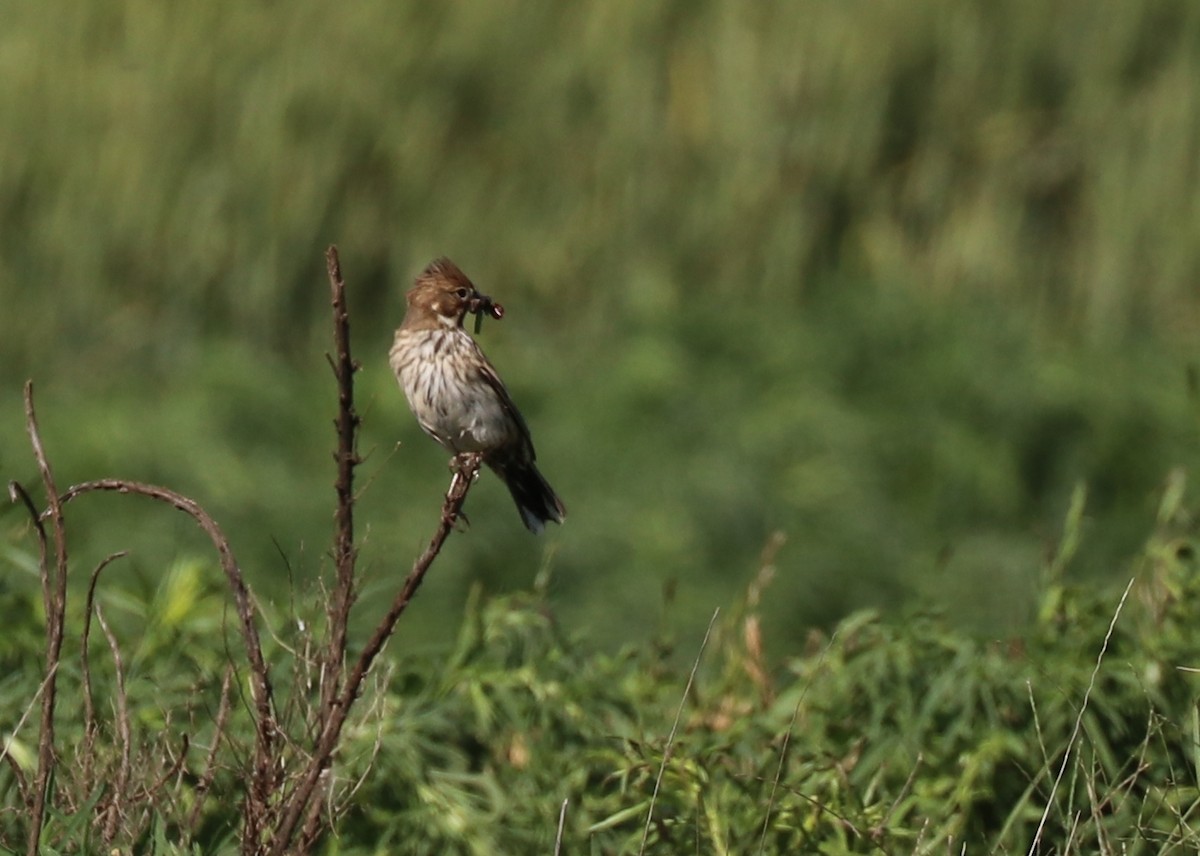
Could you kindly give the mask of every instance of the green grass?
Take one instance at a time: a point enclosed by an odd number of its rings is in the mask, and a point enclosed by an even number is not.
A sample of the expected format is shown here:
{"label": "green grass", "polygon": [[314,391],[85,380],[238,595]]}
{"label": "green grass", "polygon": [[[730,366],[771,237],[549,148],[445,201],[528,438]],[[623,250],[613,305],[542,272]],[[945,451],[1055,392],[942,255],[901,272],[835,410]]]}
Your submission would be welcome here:
{"label": "green grass", "polygon": [[[1043,853],[1188,853],[1200,844],[1193,826],[1200,799],[1195,710],[1197,593],[1190,508],[1178,483],[1165,495],[1129,591],[1064,584],[1062,570],[1077,556],[1082,500],[1068,519],[1056,558],[1043,568],[1038,615],[1026,635],[984,643],[938,613],[914,612],[895,622],[870,611],[853,614],[771,669],[758,632],[761,603],[772,595],[772,567],[766,564],[749,591],[719,615],[707,644],[671,655],[672,639],[652,634],[612,654],[594,651],[562,627],[544,588],[499,598],[471,597],[451,649],[437,656],[395,649],[385,682],[371,687],[334,767],[338,794],[354,794],[326,853],[442,852],[447,853],[551,852],[562,800],[568,801],[563,837],[569,852],[618,853],[859,853],[1026,852],[1037,836]],[[186,732],[185,770],[202,770],[217,705],[225,606],[213,570],[199,563],[174,569],[154,593],[101,589],[101,608],[128,621],[124,652],[136,757],[152,777]],[[6,628],[3,717],[14,721],[37,687],[38,625],[27,619]],[[196,852],[232,852],[237,831],[239,775],[222,767],[202,808]],[[140,852],[178,853],[177,803],[160,802],[142,822],[140,837],[117,845]],[[268,648],[278,687],[286,687],[305,637],[296,620],[269,614],[277,635]],[[99,835],[74,810],[50,816],[46,846],[70,850]],[[67,793],[84,778],[78,719],[60,717],[64,767],[56,782]],[[19,848],[22,819],[8,767],[0,771],[0,843]],[[77,639],[70,632],[61,680],[66,711],[78,700]],[[94,643],[91,662],[99,700],[111,692],[112,660]],[[226,741],[246,745],[245,700],[236,703]],[[101,703],[99,747],[116,744],[114,709]],[[9,608],[34,598],[19,586],[5,590]],[[27,748],[33,739],[29,724],[18,737]]]}

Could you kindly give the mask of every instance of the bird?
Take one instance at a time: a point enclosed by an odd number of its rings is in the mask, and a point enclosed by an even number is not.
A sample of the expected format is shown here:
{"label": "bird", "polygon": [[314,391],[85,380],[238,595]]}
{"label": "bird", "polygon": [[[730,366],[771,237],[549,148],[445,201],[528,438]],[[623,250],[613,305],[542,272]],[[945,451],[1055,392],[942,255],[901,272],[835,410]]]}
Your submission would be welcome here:
{"label": "bird", "polygon": [[466,314],[488,311],[497,319],[504,311],[476,289],[471,281],[453,261],[445,257],[434,260],[418,275],[406,295],[406,311],[389,353],[390,365],[416,419],[423,431],[456,456],[479,452],[483,462],[507,485],[526,528],[539,535],[548,521],[563,522],[567,508],[537,468],[535,451],[527,424],[497,372],[463,324]]}

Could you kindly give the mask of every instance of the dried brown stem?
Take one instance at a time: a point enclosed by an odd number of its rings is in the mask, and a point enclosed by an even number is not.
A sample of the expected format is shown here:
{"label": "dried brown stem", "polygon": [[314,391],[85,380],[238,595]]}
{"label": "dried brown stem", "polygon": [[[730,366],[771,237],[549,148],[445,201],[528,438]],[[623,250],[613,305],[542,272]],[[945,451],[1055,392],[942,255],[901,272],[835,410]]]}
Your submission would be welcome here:
{"label": "dried brown stem", "polygon": [[327,271],[330,284],[334,331],[335,355],[328,357],[336,379],[338,391],[338,411],[335,423],[338,442],[335,458],[337,471],[335,485],[336,494],[334,560],[336,579],[333,596],[328,609],[329,643],[325,653],[321,686],[320,721],[328,720],[339,692],[346,651],[349,614],[355,597],[354,576],[357,551],[354,540],[354,506],[353,483],[355,468],[360,461],[357,451],[356,435],[360,422],[353,402],[353,377],[358,368],[351,355],[349,321],[344,282],[336,246],[330,246],[326,253]]}
{"label": "dried brown stem", "polygon": [[3,759],[8,765],[14,776],[21,797],[22,803],[28,807],[31,801],[31,796],[29,793],[28,784],[23,771],[16,759],[5,750],[2,754]]}
{"label": "dried brown stem", "polygon": [[274,722],[272,688],[269,673],[263,656],[250,593],[227,539],[215,520],[196,502],[174,491],[158,486],[117,479],[102,479],[72,486],[60,497],[63,504],[89,492],[102,491],[141,495],[166,503],[192,517],[214,544],[232,592],[250,667],[252,695],[255,712],[256,749],[249,791],[246,796],[244,840],[248,842],[259,841],[266,827],[274,793],[278,783],[279,769],[276,760],[277,730]]}
{"label": "dried brown stem", "polygon": [[[379,723],[371,758],[357,781],[351,785],[335,799],[333,793],[332,769],[327,769],[318,784],[324,795],[323,799],[312,798],[296,850],[296,854],[307,854],[318,841],[323,830],[322,819],[327,818],[328,829],[337,821],[338,814],[361,788],[368,778],[382,747],[385,718],[381,708],[374,711],[379,717]],[[387,683],[388,677],[376,677],[381,691]],[[374,698],[377,706],[381,704],[382,692]],[[371,711],[367,711],[363,718],[371,717]]]}
{"label": "dried brown stem", "polygon": [[[296,851],[288,846],[323,774],[330,764],[348,714],[373,663],[394,630],[396,624],[414,596],[457,521],[470,488],[482,463],[478,454],[460,456],[456,462],[458,467],[444,501],[438,527],[425,550],[417,559],[386,615],[382,618],[354,665],[323,729],[303,777],[287,801],[287,808],[273,838],[271,853],[278,855]],[[305,848],[306,842],[301,842],[301,851]]]}
{"label": "dried brown stem", "polygon": [[114,662],[116,686],[116,721],[120,744],[120,761],[105,813],[105,821],[102,834],[106,844],[110,844],[115,837],[125,801],[128,797],[127,790],[131,766],[132,742],[125,678],[125,669],[118,641],[106,622],[99,604],[94,604],[96,619],[109,646]]}
{"label": "dried brown stem", "polygon": [[[154,783],[147,787],[143,787],[139,796],[149,801],[153,800],[156,795],[163,792],[168,782],[178,777],[184,766],[190,746],[190,738],[187,733],[181,734],[179,750],[171,760],[169,767],[164,771]],[[166,751],[170,755],[168,743]]]}
{"label": "dried brown stem", "polygon": [[32,381],[27,381],[24,390],[26,425],[35,457],[47,496],[48,512],[52,525],[55,550],[55,566],[52,572],[48,561],[44,530],[38,525],[41,548],[40,572],[46,616],[46,668],[47,682],[43,693],[38,753],[38,767],[34,783],[32,813],[27,842],[27,856],[38,854],[51,774],[56,761],[54,746],[54,714],[56,699],[58,665],[60,660],[65,618],[66,599],[67,553],[62,505],[42,442],[34,408]]}
{"label": "dried brown stem", "polygon": [[222,681],[218,710],[214,721],[213,736],[206,760],[204,770],[195,786],[195,801],[187,823],[183,844],[187,847],[195,833],[204,805],[205,799],[216,773],[216,766],[221,739],[231,710],[231,685],[234,673],[234,668],[230,664],[225,670]]}
{"label": "dried brown stem", "polygon": [[[21,484],[13,480],[9,484],[9,493],[11,501],[15,503],[20,502],[29,513],[38,538],[39,552],[39,567],[42,571],[43,580],[48,558],[48,536],[31,497]],[[23,772],[9,752],[7,744],[0,753],[13,770],[16,776],[24,803],[32,818],[34,798]],[[52,679],[53,672],[46,675],[31,705],[25,712],[11,734],[13,740],[32,710],[32,704],[39,700],[42,692]]]}
{"label": "dried brown stem", "polygon": [[127,555],[124,550],[109,555],[96,566],[91,575],[88,589],[86,594],[80,656],[84,709],[84,747],[81,753],[83,767],[82,778],[85,791],[90,791],[93,785],[92,764],[95,756],[93,750],[96,735],[98,731],[95,714],[90,671],[89,644],[90,630],[97,583],[100,573],[112,562]]}
{"label": "dried brown stem", "polygon": [[[307,856],[319,838],[323,827],[322,823],[324,799],[314,797],[310,802],[307,813],[295,851],[298,856]],[[324,794],[332,794],[332,770],[328,766],[319,776],[317,790]]]}

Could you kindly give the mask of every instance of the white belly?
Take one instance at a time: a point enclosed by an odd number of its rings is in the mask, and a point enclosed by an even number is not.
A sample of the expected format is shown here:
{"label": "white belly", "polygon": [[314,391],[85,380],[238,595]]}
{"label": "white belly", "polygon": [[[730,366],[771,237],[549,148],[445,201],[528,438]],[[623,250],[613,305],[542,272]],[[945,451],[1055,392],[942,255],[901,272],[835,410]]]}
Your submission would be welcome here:
{"label": "white belly", "polygon": [[477,374],[476,368],[484,358],[466,332],[449,330],[435,335],[446,337],[439,345],[436,338],[425,336],[419,348],[407,350],[412,358],[400,362],[394,347],[392,366],[413,412],[422,428],[452,452],[488,451],[512,442],[517,429],[494,388]]}

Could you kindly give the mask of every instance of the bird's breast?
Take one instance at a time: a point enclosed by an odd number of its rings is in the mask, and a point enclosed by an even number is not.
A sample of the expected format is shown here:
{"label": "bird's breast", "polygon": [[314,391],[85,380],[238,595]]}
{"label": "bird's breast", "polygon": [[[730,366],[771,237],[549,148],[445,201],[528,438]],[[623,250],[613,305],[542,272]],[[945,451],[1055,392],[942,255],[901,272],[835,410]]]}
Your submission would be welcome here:
{"label": "bird's breast", "polygon": [[517,430],[494,388],[482,379],[479,368],[487,365],[486,359],[463,330],[427,330],[412,332],[400,330],[390,354],[392,367],[414,414],[424,430],[453,452],[490,451],[512,442]]}

